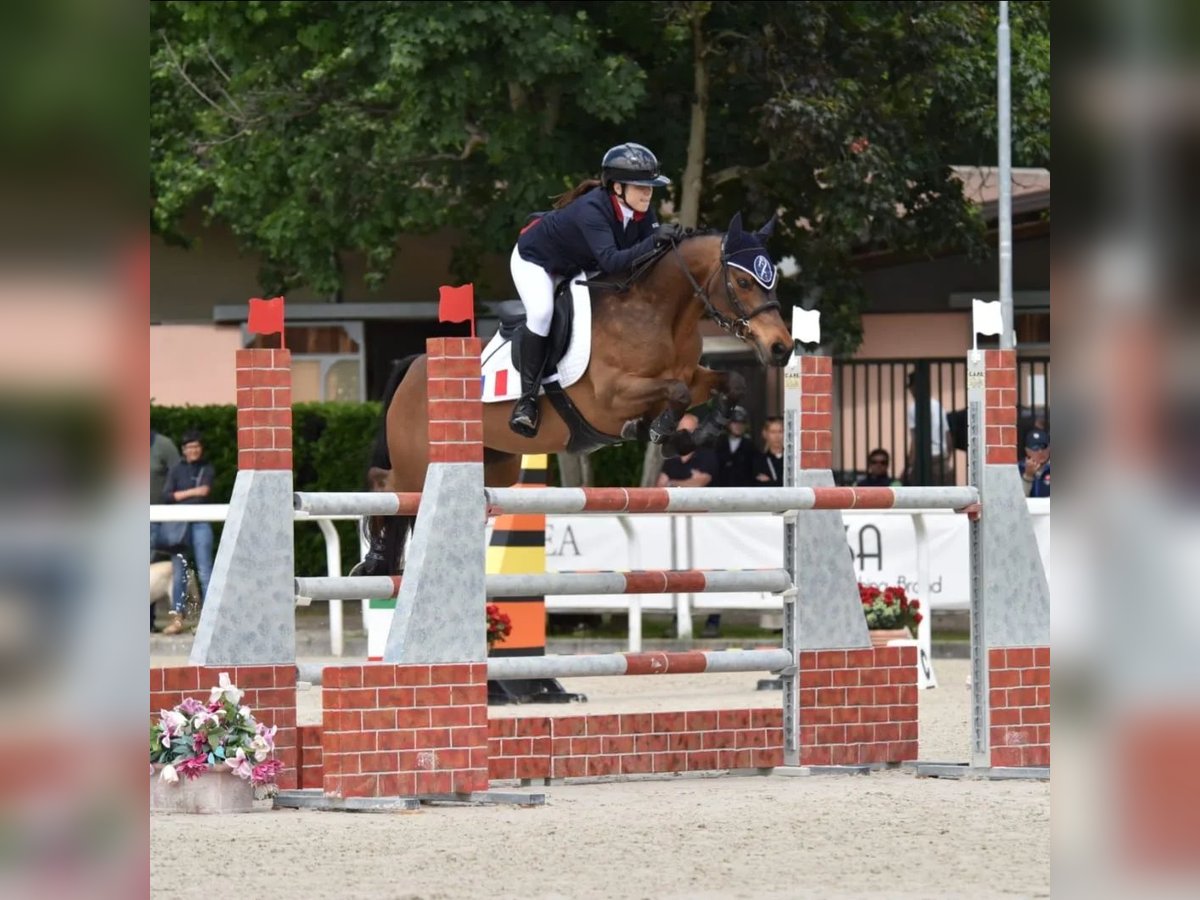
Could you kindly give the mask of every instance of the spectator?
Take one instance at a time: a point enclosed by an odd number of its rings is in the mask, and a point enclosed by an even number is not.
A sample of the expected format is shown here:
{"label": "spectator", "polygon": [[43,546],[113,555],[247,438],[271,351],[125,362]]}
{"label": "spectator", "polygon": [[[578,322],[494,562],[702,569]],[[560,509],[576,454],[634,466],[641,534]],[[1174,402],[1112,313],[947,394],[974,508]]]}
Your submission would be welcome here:
{"label": "spectator", "polygon": [[[160,503],[163,490],[169,471],[180,459],[180,454],[174,443],[166,436],[151,429],[150,458],[150,491],[149,495],[151,503]],[[154,534],[159,523],[151,522],[151,547],[157,543]]]}
{"label": "spectator", "polygon": [[884,448],[876,448],[869,453],[867,463],[867,473],[857,481],[856,486],[873,487],[887,487],[899,485],[899,480],[893,479],[890,473],[890,454]]}
{"label": "spectator", "polygon": [[1026,497],[1051,497],[1050,476],[1050,438],[1049,431],[1041,428],[1033,428],[1025,436],[1025,459],[1018,462]]}
{"label": "spectator", "polygon": [[[163,502],[197,504],[208,502],[214,477],[213,467],[205,461],[202,437],[197,431],[188,431],[181,439],[183,459],[171,468],[162,492]],[[213,535],[211,524],[207,522],[194,522],[188,524],[185,542],[192,550],[200,583],[201,599],[206,595],[213,564]],[[172,635],[183,631],[187,584],[186,568],[180,555],[172,555],[173,580],[171,621],[163,630],[163,634]]]}
{"label": "spectator", "polygon": [[[669,488],[680,487],[703,487],[715,484],[719,475],[719,465],[716,453],[709,448],[701,448],[682,456],[663,459],[662,469],[657,478],[656,486]],[[706,621],[703,633],[705,637],[719,636],[720,614],[711,614]],[[685,414],[680,420],[678,431],[694,431],[698,424],[698,420],[693,414]]]}
{"label": "spectator", "polygon": [[[930,435],[929,454],[930,462],[929,483],[952,485],[956,483],[953,453],[953,445],[948,419],[939,401],[930,395],[929,399],[930,421]],[[916,477],[916,462],[920,438],[917,432],[917,424],[915,394],[916,386],[916,373],[912,372],[907,378],[906,389],[909,396],[907,411],[907,425],[909,433],[909,442],[903,482],[910,485]]]}
{"label": "spectator", "polygon": [[[170,469],[180,460],[180,454],[174,443],[167,437],[152,428],[150,434],[150,487],[149,496],[151,504],[160,503],[163,487]],[[156,548],[160,545],[160,522],[150,522],[150,540],[152,565],[158,559],[165,560]],[[150,605],[150,631],[155,631],[155,613],[153,600]]]}
{"label": "spectator", "polygon": [[783,487],[784,463],[783,455],[784,449],[784,435],[783,418],[776,416],[768,418],[764,424],[762,432],[764,451],[756,457],[753,472],[754,483],[761,486],[776,487]]}
{"label": "spectator", "polygon": [[[703,487],[712,485],[718,477],[718,464],[716,455],[710,448],[699,448],[686,455],[664,459],[662,469],[657,478],[656,487]],[[693,414],[685,414],[680,420],[677,430],[693,432],[698,424],[698,420]]]}
{"label": "spectator", "polygon": [[742,406],[735,406],[732,412],[730,421],[727,426],[727,433],[718,441],[716,452],[719,468],[718,485],[728,487],[754,486],[753,470],[756,453],[751,441],[745,437],[749,417],[747,412]]}

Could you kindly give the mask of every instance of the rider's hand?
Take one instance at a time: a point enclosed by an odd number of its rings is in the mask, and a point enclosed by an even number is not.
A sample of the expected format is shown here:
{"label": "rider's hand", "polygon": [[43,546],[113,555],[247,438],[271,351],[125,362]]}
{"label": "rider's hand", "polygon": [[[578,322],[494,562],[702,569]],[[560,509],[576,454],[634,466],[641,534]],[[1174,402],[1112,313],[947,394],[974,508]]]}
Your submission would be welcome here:
{"label": "rider's hand", "polygon": [[654,233],[654,240],[656,245],[677,242],[683,235],[683,229],[678,223],[666,223],[659,226]]}

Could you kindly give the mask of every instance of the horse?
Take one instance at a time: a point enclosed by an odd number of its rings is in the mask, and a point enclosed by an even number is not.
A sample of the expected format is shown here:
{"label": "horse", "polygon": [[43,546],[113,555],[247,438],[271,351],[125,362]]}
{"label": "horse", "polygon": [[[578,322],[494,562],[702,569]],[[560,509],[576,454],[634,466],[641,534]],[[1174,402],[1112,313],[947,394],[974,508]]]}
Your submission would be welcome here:
{"label": "horse", "polygon": [[[665,456],[680,455],[717,440],[745,386],[739,375],[701,367],[700,321],[707,317],[753,348],[761,364],[782,368],[791,358],[795,342],[782,317],[775,289],[775,269],[765,248],[775,219],[755,233],[743,231],[739,212],[726,232],[687,233],[635,267],[634,277],[619,285],[588,283],[592,306],[591,355],[582,379],[566,388],[566,395],[585,422],[612,443],[643,438],[663,445]],[[399,362],[384,393],[384,413],[368,476],[373,489],[415,493],[423,488],[428,461],[426,357],[419,354]],[[511,401],[483,404],[484,485],[503,488],[517,482],[523,454],[557,453],[571,444],[571,428],[544,395],[540,397],[541,427],[535,438],[524,438],[508,428]],[[369,523],[372,551],[350,574],[396,574],[412,519],[373,517]],[[676,430],[686,410],[713,400],[712,407],[694,433]]]}

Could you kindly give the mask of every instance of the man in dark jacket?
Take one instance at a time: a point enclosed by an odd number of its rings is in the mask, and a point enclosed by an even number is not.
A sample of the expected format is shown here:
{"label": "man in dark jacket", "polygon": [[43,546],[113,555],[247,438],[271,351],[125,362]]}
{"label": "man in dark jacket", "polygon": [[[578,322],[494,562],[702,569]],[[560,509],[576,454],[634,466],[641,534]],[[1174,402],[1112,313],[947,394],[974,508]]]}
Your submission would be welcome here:
{"label": "man in dark jacket", "polygon": [[[174,504],[199,504],[209,502],[214,476],[213,466],[203,459],[204,450],[201,433],[193,430],[184,434],[181,440],[183,459],[171,468],[162,492],[162,502]],[[195,560],[202,598],[206,593],[213,565],[213,532],[210,522],[193,522],[188,524],[185,542],[191,547]],[[186,597],[187,575],[180,554],[173,554],[172,620],[163,630],[163,634],[173,635],[182,631]]]}
{"label": "man in dark jacket", "polygon": [[748,413],[742,406],[735,406],[727,427],[727,433],[717,442],[716,451],[719,467],[718,485],[726,487],[754,486],[755,482],[753,472],[756,453],[751,441],[745,436],[748,423]]}

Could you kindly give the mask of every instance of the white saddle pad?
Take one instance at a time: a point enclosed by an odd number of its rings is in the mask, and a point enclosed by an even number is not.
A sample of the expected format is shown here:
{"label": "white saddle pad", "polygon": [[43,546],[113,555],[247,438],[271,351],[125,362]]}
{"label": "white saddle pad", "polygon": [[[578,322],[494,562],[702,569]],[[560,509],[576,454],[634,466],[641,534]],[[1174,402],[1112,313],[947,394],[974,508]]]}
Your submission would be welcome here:
{"label": "white saddle pad", "polygon": [[[557,372],[543,379],[543,383],[557,381],[565,388],[577,382],[587,370],[590,354],[591,318],[591,304],[588,286],[574,283],[583,276],[573,276],[571,280],[573,307],[572,331],[566,352],[557,365]],[[511,340],[503,338],[498,331],[481,353],[482,399],[485,404],[515,400],[520,394],[520,376],[513,364]]]}

